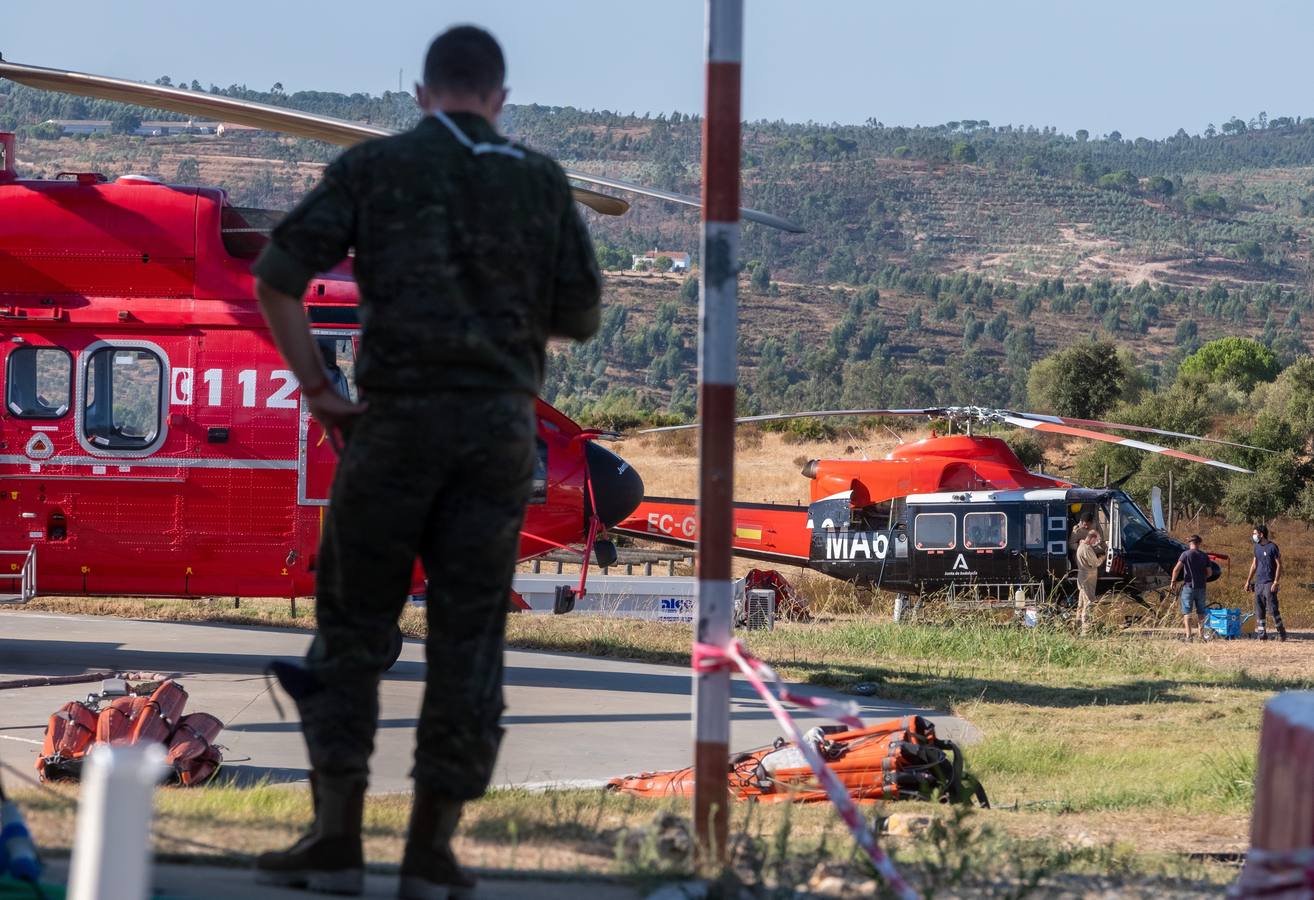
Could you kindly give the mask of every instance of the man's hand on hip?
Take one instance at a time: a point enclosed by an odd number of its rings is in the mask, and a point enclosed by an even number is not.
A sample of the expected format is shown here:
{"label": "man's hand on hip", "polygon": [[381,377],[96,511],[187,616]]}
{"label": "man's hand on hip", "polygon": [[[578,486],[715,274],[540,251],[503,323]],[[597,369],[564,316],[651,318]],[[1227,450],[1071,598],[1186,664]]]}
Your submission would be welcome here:
{"label": "man's hand on hip", "polygon": [[354,421],[369,408],[367,404],[353,402],[333,390],[328,390],[306,399],[310,413],[323,428],[335,450],[340,453],[342,449],[342,434],[349,429]]}

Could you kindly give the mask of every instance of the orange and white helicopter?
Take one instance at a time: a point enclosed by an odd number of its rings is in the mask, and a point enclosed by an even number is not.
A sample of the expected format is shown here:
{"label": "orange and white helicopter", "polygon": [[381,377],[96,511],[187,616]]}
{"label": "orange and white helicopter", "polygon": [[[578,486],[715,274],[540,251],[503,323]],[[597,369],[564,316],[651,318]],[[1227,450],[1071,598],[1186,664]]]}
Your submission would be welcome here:
{"label": "orange and white helicopter", "polygon": [[[88,171],[49,181],[19,178],[12,133],[0,135],[0,356],[4,409],[0,419],[0,569],[21,593],[166,595],[295,596],[312,594],[318,539],[336,458],[281,360],[254,301],[249,268],[278,212],[234,207],[220,188],[173,185],[134,175],[113,180]],[[582,558],[615,554],[604,530],[630,514],[643,496],[642,480],[631,466],[593,441],[598,437],[540,399],[536,484],[522,535],[521,559],[582,543]],[[215,95],[0,61],[0,77],[33,87],[137,104],[346,145],[390,132],[384,129]],[[311,282],[304,300],[329,370],[352,395],[358,297],[348,262]],[[568,172],[571,179],[696,207],[698,200],[585,173]],[[577,185],[576,200],[605,215],[621,215],[628,202]],[[793,231],[798,227],[774,216],[744,209],[746,219]],[[585,587],[582,573],[578,586],[558,588],[562,609]]]}

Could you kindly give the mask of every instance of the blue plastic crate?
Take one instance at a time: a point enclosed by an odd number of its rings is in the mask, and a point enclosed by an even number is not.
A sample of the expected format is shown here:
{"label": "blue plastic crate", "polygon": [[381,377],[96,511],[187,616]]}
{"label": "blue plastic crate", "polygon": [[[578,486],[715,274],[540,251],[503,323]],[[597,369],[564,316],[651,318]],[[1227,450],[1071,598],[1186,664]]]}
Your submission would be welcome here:
{"label": "blue plastic crate", "polygon": [[1232,639],[1240,636],[1243,619],[1241,609],[1210,609],[1207,616],[1206,625],[1220,636],[1226,639]]}

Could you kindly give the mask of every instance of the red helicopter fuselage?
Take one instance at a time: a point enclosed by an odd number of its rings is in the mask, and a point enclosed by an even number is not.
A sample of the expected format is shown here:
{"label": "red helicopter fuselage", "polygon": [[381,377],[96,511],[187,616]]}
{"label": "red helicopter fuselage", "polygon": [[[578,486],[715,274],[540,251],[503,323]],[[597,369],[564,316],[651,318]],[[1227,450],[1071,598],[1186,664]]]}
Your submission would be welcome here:
{"label": "red helicopter fuselage", "polygon": [[[250,265],[261,240],[219,189],[166,185],[147,179],[121,178],[110,184],[93,175],[50,181],[18,180],[13,169],[13,141],[8,139],[0,181],[0,339],[6,404],[0,425],[0,571],[16,581],[35,554],[35,588],[42,593],[165,595],[297,596],[313,593],[317,545],[336,460],[330,444],[301,401],[298,383],[280,358],[252,296]],[[519,552],[524,559],[586,539],[595,504],[603,519],[619,520],[642,495],[641,481],[618,458],[592,443],[575,422],[539,400],[539,470]],[[356,341],[356,290],[348,263],[310,283],[305,302],[331,374],[350,392]]]}

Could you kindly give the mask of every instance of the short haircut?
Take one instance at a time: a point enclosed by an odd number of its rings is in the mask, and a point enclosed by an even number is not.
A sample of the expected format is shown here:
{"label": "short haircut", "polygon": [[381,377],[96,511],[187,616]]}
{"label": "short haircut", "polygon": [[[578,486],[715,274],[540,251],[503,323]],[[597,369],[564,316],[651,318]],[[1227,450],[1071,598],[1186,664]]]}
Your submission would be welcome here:
{"label": "short haircut", "polygon": [[1094,522],[1094,517],[1093,513],[1088,512],[1084,512],[1081,516],[1080,521],[1085,522]]}
{"label": "short haircut", "polygon": [[1254,525],[1254,530],[1264,538],[1267,539],[1269,535],[1268,527],[1262,523]]}
{"label": "short haircut", "polygon": [[424,83],[430,89],[483,96],[503,87],[505,76],[505,60],[499,44],[491,34],[483,29],[472,25],[463,25],[450,28],[433,40],[426,55],[424,67]]}

